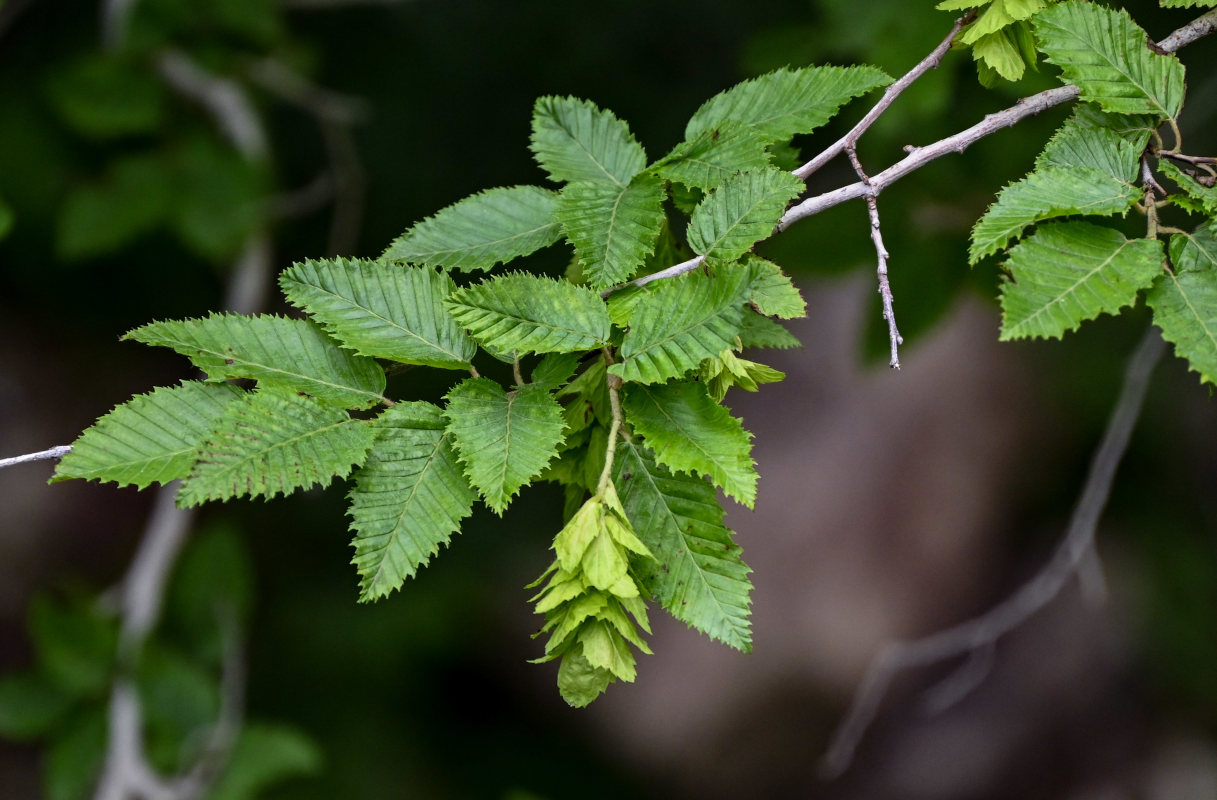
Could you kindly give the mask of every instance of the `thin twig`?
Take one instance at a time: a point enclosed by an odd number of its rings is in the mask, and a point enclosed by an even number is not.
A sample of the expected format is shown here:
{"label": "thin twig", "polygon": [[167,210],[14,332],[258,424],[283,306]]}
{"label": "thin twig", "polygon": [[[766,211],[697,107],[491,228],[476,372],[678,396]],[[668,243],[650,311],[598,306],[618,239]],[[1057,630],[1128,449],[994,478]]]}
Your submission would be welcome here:
{"label": "thin twig", "polygon": [[[893,298],[888,275],[888,262],[890,255],[885,246],[881,231],[881,224],[877,206],[876,194],[872,191],[866,195],[871,238],[877,255],[877,269],[878,291],[881,297],[883,317],[887,323],[889,335],[890,353],[889,366],[894,369],[900,369],[898,347],[904,343],[897,327],[893,306]],[[855,143],[850,143],[846,149],[850,161],[863,183],[869,185],[870,181],[857,155]]]}
{"label": "thin twig", "polygon": [[[972,144],[1000,130],[1048,109],[1076,99],[1081,93],[1076,85],[1069,84],[1021,99],[1011,107],[987,116],[980,122],[965,130],[924,147],[907,148],[909,155],[889,168],[871,177],[869,185],[859,182],[810,198],[789,209],[778,224],[777,231],[784,231],[794,223],[850,200],[866,196],[871,189],[877,194],[894,182],[942,156],[952,153],[961,153]],[[1166,53],[1171,53],[1217,30],[1217,10],[1213,10],[1181,27],[1158,43],[1157,47]]]}
{"label": "thin twig", "polygon": [[[986,116],[982,121],[958,133],[923,147],[907,147],[909,155],[887,169],[871,177],[869,184],[861,181],[811,197],[788,209],[775,228],[775,233],[783,232],[795,223],[846,202],[872,194],[877,195],[891,184],[947,154],[964,152],[970,145],[998,131],[1051,108],[1078,99],[1081,90],[1075,85],[1068,84],[1021,99],[1009,108]],[[1166,37],[1158,46],[1165,52],[1173,52],[1217,30],[1217,9],[1205,14]],[[641,286],[656,280],[674,277],[696,269],[705,259],[700,256],[603,292],[601,296],[607,296],[628,286]],[[825,150],[832,153],[825,161],[838,154],[839,142]],[[821,155],[799,169],[804,170],[820,161]]]}
{"label": "thin twig", "polygon": [[1156,329],[1149,329],[1127,364],[1121,391],[1089,471],[1067,531],[1050,561],[1012,596],[983,615],[916,641],[892,641],[883,647],[870,666],[846,716],[835,733],[821,766],[826,777],[835,777],[848,768],[857,747],[874,718],[894,676],[904,670],[928,666],[990,647],[1048,604],[1077,572],[1078,566],[1092,548],[1097,524],[1141,409],[1152,371],[1166,348]]}
{"label": "thin twig", "polygon": [[3,468],[19,464],[43,460],[56,460],[60,459],[72,450],[72,445],[66,445],[62,446],[57,446],[38,452],[0,459],[0,468]]}
{"label": "thin twig", "polygon": [[960,29],[972,21],[976,15],[976,10],[972,9],[963,16],[956,20],[948,35],[921,62],[899,79],[888,86],[883,95],[875,105],[851,130],[808,162],[792,172],[804,181],[838,155],[855,145],[862,134],[869,129],[903,92],[925,73],[938,67]]}

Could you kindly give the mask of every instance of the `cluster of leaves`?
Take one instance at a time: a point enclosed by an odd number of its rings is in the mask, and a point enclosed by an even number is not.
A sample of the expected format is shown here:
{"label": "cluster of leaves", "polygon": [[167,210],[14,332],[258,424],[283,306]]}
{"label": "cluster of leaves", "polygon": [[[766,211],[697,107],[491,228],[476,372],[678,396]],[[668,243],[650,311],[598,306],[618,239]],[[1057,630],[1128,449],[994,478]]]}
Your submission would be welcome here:
{"label": "cluster of leaves", "polygon": [[[167,774],[184,773],[208,757],[209,732],[220,714],[222,674],[228,626],[243,624],[250,607],[252,568],[238,536],[231,530],[212,528],[195,537],[186,551],[170,588],[163,631],[139,654],[137,663],[128,666],[143,701],[147,755],[153,766]],[[115,670],[125,668],[118,664],[119,630],[114,614],[92,598],[71,594],[36,598],[28,612],[36,661],[32,669],[0,677],[0,736],[13,741],[46,741],[42,796],[49,800],[75,800],[88,796],[105,757],[107,733],[106,711]],[[251,800],[271,785],[292,776],[314,772],[321,766],[317,746],[297,731],[277,724],[253,721],[243,725],[224,768],[207,795],[208,800]]]}
{"label": "cluster of leaves", "polygon": [[[493,189],[465,199],[406,230],[379,259],[304,261],[279,276],[284,295],[312,319],[229,315],[147,324],[125,338],[175,349],[206,376],[135,397],[96,422],[60,463],[55,479],[86,478],[142,487],[181,479],[178,504],[275,495],[351,476],[350,509],[361,600],[389,595],[448,543],[478,499],[501,515],[522,488],[537,480],[565,486],[568,521],[554,542],[557,558],[536,601],[550,639],[543,660],[562,658],[558,686],[571,704],[585,705],[615,679],[634,679],[632,646],[647,650],[636,628],[649,631],[645,601],[653,599],[678,618],[737,649],[750,649],[748,569],[724,522],[715,487],[749,507],[755,502],[757,481],[749,434],[720,402],[733,385],[752,391],[782,374],[738,355],[746,347],[791,347],[798,343],[777,321],[804,315],[803,299],[779,267],[750,253],[768,235],[803,184],[773,163],[794,137],[823,125],[844,103],[891,80],[873,67],[781,70],[722,92],[694,113],[681,144],[653,163],[620,119],[582,99],[545,97],[534,108],[531,147],[538,163],[561,190],[524,186]],[[403,365],[470,372],[447,392],[444,405],[387,397],[386,369]],[[470,282],[460,274],[486,271],[564,240],[572,250],[571,266],[561,279],[517,271]],[[700,269],[640,286],[625,283],[696,253]],[[490,372],[498,361],[512,365],[512,384],[480,375],[475,360]]]}
{"label": "cluster of leaves", "polygon": [[956,45],[970,48],[977,65],[979,81],[986,87],[993,86],[999,77],[1013,82],[1021,79],[1028,67],[1035,69],[1038,61],[1037,47],[1032,33],[1031,18],[1038,12],[1058,0],[942,0],[935,8],[946,11],[970,11],[981,8],[956,38]]}
{"label": "cluster of leaves", "polygon": [[[1217,190],[1213,190],[1215,159],[1184,154],[1177,121],[1185,95],[1185,68],[1175,57],[1156,53],[1147,46],[1147,36],[1125,12],[1075,0],[1044,9],[1033,18],[1036,40],[1046,60],[1061,67],[1063,79],[1078,85],[1083,103],[1045,146],[1030,174],[1004,189],[971,232],[970,261],[1009,249],[1005,266],[1008,276],[1001,289],[1002,338],[1056,337],[1103,313],[1117,313],[1144,294],[1158,328],[1206,382],[1217,381]],[[1137,207],[1146,217],[1145,235],[1129,238],[1117,228],[1077,218],[1122,215]],[[1162,215],[1176,209],[1186,213],[1187,229],[1162,225]],[[1157,130],[1164,126],[1176,140],[1167,148]]]}
{"label": "cluster of leaves", "polygon": [[[791,139],[825,124],[847,101],[890,82],[874,67],[782,69],[722,92],[697,109],[676,148],[652,162],[621,119],[585,100],[544,96],[533,109],[531,151],[558,190],[536,186],[497,188],[471,196],[408,228],[378,259],[299,262],[279,277],[283,293],[310,318],[222,315],[144,325],[126,338],[175,349],[206,376],[131,399],[82,434],[55,477],[97,479],[141,487],[180,479],[179,504],[277,495],[351,476],[350,509],[361,600],[390,595],[450,541],[478,500],[500,515],[529,483],[548,480],[565,488],[567,522],[554,540],[555,562],[533,586],[549,639],[542,660],[561,659],[558,688],[571,704],[586,705],[615,680],[636,677],[633,647],[647,653],[648,599],[711,637],[745,651],[751,647],[748,568],[724,521],[715,488],[751,508],[757,484],[749,434],[722,403],[732,386],[752,391],[782,374],[739,355],[744,349],[798,344],[776,320],[803,316],[804,302],[781,268],[751,252],[772,230],[803,183],[777,165],[793,159]],[[1003,191],[972,232],[972,261],[1009,248],[1002,337],[1058,336],[1100,313],[1116,313],[1146,291],[1158,325],[1206,381],[1217,375],[1217,252],[1213,160],[1181,153],[1177,121],[1184,95],[1183,65],[1146,47],[1146,36],[1125,13],[1080,0],[1053,3],[995,0],[973,24],[974,48],[1015,21],[1032,33],[1039,52],[1081,90],[1082,106],[1048,144],[1031,174]],[[386,372],[416,366],[471,373],[451,386],[442,404],[389,398]],[[571,248],[570,266],[561,278],[521,271],[469,279],[562,241]],[[1069,217],[1123,214],[1135,207],[1147,216],[1147,235],[1129,240],[1120,230]],[[1169,206],[1206,218],[1191,232],[1161,225],[1158,214]],[[681,260],[692,269],[658,280],[639,280]],[[1169,150],[1156,132],[1163,124],[1175,133]]]}

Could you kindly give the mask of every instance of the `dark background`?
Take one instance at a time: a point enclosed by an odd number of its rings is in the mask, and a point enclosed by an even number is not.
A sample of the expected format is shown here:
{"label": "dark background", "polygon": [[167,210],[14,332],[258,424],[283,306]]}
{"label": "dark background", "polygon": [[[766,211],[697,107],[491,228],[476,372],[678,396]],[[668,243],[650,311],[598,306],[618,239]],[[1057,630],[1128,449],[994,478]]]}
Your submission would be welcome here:
{"label": "dark background", "polygon": [[[730,511],[756,584],[756,653],[734,654],[675,623],[658,624],[635,685],[616,685],[588,711],[565,708],[553,685],[555,665],[527,665],[540,652],[524,586],[543,569],[562,508],[558,491],[529,489],[501,520],[481,510],[440,558],[389,600],[359,606],[340,485],[266,503],[237,502],[203,510],[196,535],[236,543],[233,572],[248,560],[253,599],[247,626],[250,717],[292,726],[318,745],[320,768],[266,792],[284,798],[836,797],[840,798],[1217,797],[1217,432],[1210,393],[1173,357],[1162,366],[1099,535],[1110,594],[1103,605],[1087,604],[1073,585],[1046,612],[1000,645],[989,682],[946,715],[919,714],[918,694],[950,668],[906,676],[846,778],[826,785],[813,768],[869,658],[887,637],[922,635],[990,607],[1037,570],[1062,532],[1130,351],[1148,322],[1143,309],[1091,323],[1062,342],[997,344],[997,265],[966,266],[966,233],[1000,187],[1022,175],[1067,110],[1056,109],[929,166],[884,193],[880,202],[905,348],[901,373],[888,371],[864,207],[853,202],[798,225],[763,248],[805,286],[810,317],[791,326],[806,348],[759,358],[788,371],[788,382],[727,400],[757,434],[758,511]],[[484,187],[544,182],[527,149],[531,103],[540,94],[575,94],[616,112],[656,159],[681,138],[685,121],[703,100],[744,78],[788,64],[871,62],[899,76],[945,36],[952,18],[927,0],[565,3],[409,2],[306,4],[148,1],[137,9],[119,108],[148,92],[153,113],[97,131],[79,98],[105,94],[78,84],[82,60],[103,59],[97,3],[8,0],[0,9],[0,196],[14,219],[0,254],[0,456],[64,444],[129,395],[191,375],[183,359],[117,338],[145,321],[205,314],[222,303],[226,274],[246,235],[264,224],[273,236],[275,270],[337,248],[345,255],[374,256],[410,223]],[[46,487],[47,463],[0,471],[0,672],[25,670],[35,657],[27,620],[31,597],[94,597],[119,581],[140,536],[151,494],[71,482]],[[968,56],[952,52],[864,138],[861,156],[873,173],[899,158],[903,144],[925,145],[1054,82],[1050,66],[1014,85],[982,90]],[[316,119],[248,79],[249,64],[271,56],[323,87],[361,99],[366,112],[351,133],[363,179],[345,209],[357,222],[334,242],[331,201],[284,219],[273,202],[326,172],[330,156]],[[161,88],[147,61],[166,43],[246,85],[269,132],[269,161],[246,165],[198,108]],[[1217,72],[1209,39],[1180,53],[1189,70],[1188,151],[1212,155]],[[104,196],[94,220],[72,219],[67,209],[136,155],[172,179]],[[39,797],[42,746],[0,744],[0,796]],[[1128,3],[1135,17],[1158,39],[1196,14]],[[801,146],[808,158],[863,114],[864,100]],[[436,398],[445,380],[420,371],[395,387],[411,398]],[[847,162],[835,163],[812,179],[816,192],[854,180]],[[560,270],[566,254],[548,252],[533,265]],[[268,311],[287,311],[273,291]]]}

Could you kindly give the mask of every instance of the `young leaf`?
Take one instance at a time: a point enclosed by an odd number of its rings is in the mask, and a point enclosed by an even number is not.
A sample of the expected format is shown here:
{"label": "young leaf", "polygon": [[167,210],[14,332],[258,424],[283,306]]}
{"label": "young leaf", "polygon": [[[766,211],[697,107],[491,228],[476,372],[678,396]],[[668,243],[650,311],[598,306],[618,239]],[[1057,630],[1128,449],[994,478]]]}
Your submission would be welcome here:
{"label": "young leaf", "polygon": [[267,315],[251,316],[213,314],[208,317],[178,321],[154,322],[131,331],[123,337],[156,346],[166,346],[187,357],[214,382],[234,378],[252,378],[264,387],[304,392],[327,404],[349,408],[368,407],[383,400],[386,376],[375,361],[343,351],[316,325],[310,322]]}
{"label": "young leaf", "polygon": [[759,241],[771,235],[788,203],[804,189],[803,181],[790,173],[771,168],[761,171],[743,172],[726,180],[697,207],[688,226],[688,241],[694,252],[716,261],[733,261],[739,259]]}
{"label": "young leaf", "polygon": [[1140,197],[1140,191],[1131,184],[1094,168],[1084,167],[1052,167],[1040,168],[1001,191],[996,200],[974,227],[969,252],[969,261],[973,264],[1005,247],[1011,239],[1020,236],[1026,227],[1047,219],[1078,214],[1105,215],[1126,212]]}
{"label": "young leaf", "polygon": [[750,126],[770,143],[786,141],[796,134],[809,133],[831,119],[844,104],[853,98],[890,83],[892,79],[877,68],[868,66],[841,67],[825,66],[779,70],[739,84],[717,95],[702,105],[689,121],[684,138],[691,139],[726,120],[733,120]]}
{"label": "young leaf", "polygon": [[178,493],[178,504],[183,507],[197,505],[209,500],[264,496],[268,499],[316,484],[327,484],[334,476],[347,477],[353,465],[362,461],[372,443],[373,433],[366,423],[351,419],[343,410],[329,407],[307,397],[276,391],[261,391],[230,405],[199,452],[199,457]]}
{"label": "young leaf", "polygon": [[1005,340],[1027,337],[1055,338],[1104,312],[1115,313],[1124,306],[1134,304],[1138,291],[1149,286],[1161,270],[1163,255],[1161,243],[1156,240],[1139,239],[1129,240],[1116,230],[1079,221],[1045,224],[1034,234],[1012,249],[1006,265],[1013,278],[1002,285],[1003,324],[1000,339]]}
{"label": "young leaf", "polygon": [[99,419],[74,442],[72,451],[59,462],[52,481],[80,478],[116,482],[119,486],[134,485],[142,489],[153,483],[164,484],[187,475],[195,458],[195,451],[214,427],[228,405],[240,398],[243,393],[229,384],[208,384],[191,381],[175,387],[161,387],[146,395],[137,395]]}
{"label": "young leaf", "polygon": [[559,240],[560,229],[555,217],[557,193],[532,186],[517,186],[488,190],[461,200],[413,226],[391,243],[381,259],[391,261],[404,261],[426,266],[469,271],[490,269],[495,266],[529,254]]}
{"label": "young leaf", "polygon": [[1217,384],[1217,230],[1217,223],[1207,222],[1191,234],[1177,234],[1171,237],[1170,252],[1174,272],[1165,272],[1147,295],[1147,302],[1153,312],[1154,323],[1162,330],[1164,339],[1174,344],[1176,354],[1188,361],[1190,366],[1200,374],[1202,382]]}
{"label": "young leaf", "polygon": [[1132,19],[1126,11],[1110,9],[1083,0],[1068,0],[1043,11],[1035,17],[1035,32],[1045,59],[1061,68],[1063,80],[1079,85],[1082,100],[1094,102],[1107,111],[1126,114],[1148,113],[1163,118],[1175,118],[1181,109],[1184,93],[1184,66],[1174,57],[1156,53],[1150,49],[1148,36]]}
{"label": "young leaf", "polygon": [[376,438],[363,465],[355,474],[355,485],[349,495],[355,553],[353,561],[361,577],[360,598],[364,602],[386,597],[427,563],[460,527],[461,521],[471,513],[475,496],[457,462],[442,410],[426,402],[400,403],[386,411],[371,424]]}
{"label": "young leaf", "polygon": [[661,383],[695,369],[703,359],[710,358],[733,346],[740,328],[749,271],[733,265],[723,269],[713,276],[697,271],[662,281],[654,291],[641,297],[633,309],[631,327],[624,337],[619,351],[624,360],[608,369],[625,380],[646,383]]}
{"label": "young leaf", "polygon": [[657,461],[677,473],[688,472],[707,476],[727,494],[751,509],[755,503],[757,476],[751,453],[751,436],[728,410],[710,398],[703,384],[696,382],[675,382],[657,386],[626,384],[622,400],[627,422],[644,438],[645,444],[655,455]]}
{"label": "young leaf", "polygon": [[507,393],[494,381],[484,378],[470,378],[457,385],[447,395],[448,405],[446,413],[450,431],[470,482],[481,494],[488,506],[501,515],[519,488],[541,473],[556,454],[563,439],[564,422],[561,407],[545,388],[529,385]]}
{"label": "young leaf", "polygon": [[560,194],[557,215],[565,234],[574,247],[584,276],[593,287],[601,289],[629,280],[653,250],[664,219],[662,204],[664,197],[662,181],[651,176],[642,176],[625,186],[601,182],[583,181],[570,184]]}
{"label": "young leaf", "polygon": [[629,130],[628,125],[609,111],[601,109],[591,102],[574,98],[549,96],[539,98],[534,107],[530,147],[540,165],[558,182],[591,181],[606,182],[624,188],[646,164],[646,154]]}
{"label": "young leaf", "polygon": [[1166,8],[1201,7],[1212,7],[1217,6],[1217,0],[1160,0],[1161,7]]}
{"label": "young leaf", "polygon": [[623,439],[618,444],[614,480],[629,518],[639,522],[638,533],[658,561],[639,561],[638,572],[647,589],[671,615],[717,640],[748,653],[752,649],[749,616],[751,584],[747,577],[750,570],[742,561],[740,548],[732,541],[732,532],[723,525],[723,512],[716,501],[714,489],[706,480],[686,475],[675,475],[655,461],[637,441]]}
{"label": "young leaf", "polygon": [[443,307],[442,300],[457,287],[447,274],[425,267],[407,267],[365,260],[339,259],[299,262],[279,276],[279,284],[290,302],[311,314],[338,341],[360,355],[449,369],[467,369],[477,348]]}
{"label": "young leaf", "polygon": [[606,344],[610,331],[610,323],[606,305],[595,291],[568,282],[525,273],[512,273],[490,279],[455,292],[445,303],[447,310],[483,345],[501,352],[540,353],[580,352]]}
{"label": "young leaf", "polygon": [[615,680],[614,674],[605,669],[593,667],[584,656],[581,645],[576,645],[575,648],[565,654],[559,668],[557,683],[561,695],[568,704],[576,708],[586,707],[604,692]]}
{"label": "young leaf", "polygon": [[764,170],[772,165],[772,155],[766,150],[771,141],[754,127],[740,121],[726,120],[714,126],[706,129],[676,146],[668,155],[652,166],[651,170],[663,178],[692,187],[708,191],[715,188],[728,178],[740,171]]}
{"label": "young leaf", "polygon": [[745,262],[750,271],[749,301],[760,314],[786,319],[802,318],[806,316],[806,303],[790,278],[776,264],[758,257],[751,257]]}
{"label": "young leaf", "polygon": [[543,357],[533,370],[530,379],[531,383],[553,389],[560,387],[568,383],[574,375],[583,357],[581,353],[568,353],[564,354],[550,354]]}
{"label": "young leaf", "polygon": [[1198,213],[1202,213],[1211,217],[1217,217],[1217,188],[1201,184],[1195,176],[1204,174],[1199,172],[1192,173],[1186,172],[1169,160],[1164,158],[1159,160],[1158,166],[1162,173],[1176,183],[1186,196],[1186,198],[1176,198],[1176,202],[1191,208]]}

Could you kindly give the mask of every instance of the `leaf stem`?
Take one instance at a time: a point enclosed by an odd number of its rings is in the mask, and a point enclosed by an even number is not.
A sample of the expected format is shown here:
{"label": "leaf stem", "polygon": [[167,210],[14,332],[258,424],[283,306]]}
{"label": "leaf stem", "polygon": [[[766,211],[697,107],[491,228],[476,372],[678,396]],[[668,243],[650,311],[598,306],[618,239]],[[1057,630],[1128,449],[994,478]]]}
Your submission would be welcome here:
{"label": "leaf stem", "polygon": [[515,385],[519,387],[526,385],[522,375],[519,356],[518,352],[513,352],[513,357],[512,366]]}
{"label": "leaf stem", "polygon": [[[597,492],[601,494],[611,483],[611,478],[615,455],[617,439],[621,431],[624,416],[621,405],[619,393],[622,382],[620,377],[611,373],[606,373],[606,381],[610,402],[612,420],[610,426],[606,448],[605,463],[598,483]],[[611,350],[606,347],[603,351],[606,366],[610,366],[615,363]]]}

